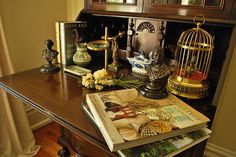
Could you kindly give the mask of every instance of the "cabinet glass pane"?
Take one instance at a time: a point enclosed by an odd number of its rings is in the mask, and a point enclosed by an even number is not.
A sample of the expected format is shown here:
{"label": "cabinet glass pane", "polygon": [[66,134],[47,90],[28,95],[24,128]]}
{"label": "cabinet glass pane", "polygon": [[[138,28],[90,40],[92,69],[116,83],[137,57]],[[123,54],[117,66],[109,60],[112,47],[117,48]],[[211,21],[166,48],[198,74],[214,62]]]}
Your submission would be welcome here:
{"label": "cabinet glass pane", "polygon": [[135,4],[136,2],[136,0],[126,0],[126,3],[131,4]]}
{"label": "cabinet glass pane", "polygon": [[205,5],[208,6],[220,6],[222,0],[205,0]]}
{"label": "cabinet glass pane", "polygon": [[156,5],[165,4],[166,2],[166,0],[153,0],[153,3]]}
{"label": "cabinet glass pane", "polygon": [[201,5],[202,4],[202,0],[168,0],[168,4],[172,4],[187,5]]}
{"label": "cabinet glass pane", "polygon": [[136,0],[94,0],[91,2],[100,2],[98,1],[105,3],[118,3],[131,4],[135,4],[136,2]]}
{"label": "cabinet glass pane", "polygon": [[101,0],[101,2],[114,3],[124,3],[124,0]]}

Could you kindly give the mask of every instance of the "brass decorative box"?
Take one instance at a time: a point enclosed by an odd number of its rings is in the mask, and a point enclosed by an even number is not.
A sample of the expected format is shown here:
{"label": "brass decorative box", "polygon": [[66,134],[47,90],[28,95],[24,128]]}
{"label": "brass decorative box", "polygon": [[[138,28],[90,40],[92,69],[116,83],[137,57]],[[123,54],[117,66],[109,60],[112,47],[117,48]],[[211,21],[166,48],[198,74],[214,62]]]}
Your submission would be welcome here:
{"label": "brass decorative box", "polygon": [[176,68],[174,72],[168,79],[167,89],[172,93],[184,97],[192,99],[198,99],[206,97],[208,94],[209,83],[207,81],[210,66],[214,47],[213,42],[214,38],[206,31],[200,27],[205,21],[204,15],[203,17],[204,19],[202,23],[196,21],[197,16],[193,19],[197,26],[196,28],[193,28],[183,32],[180,37],[178,41],[177,46],[175,53],[175,59],[177,63]]}

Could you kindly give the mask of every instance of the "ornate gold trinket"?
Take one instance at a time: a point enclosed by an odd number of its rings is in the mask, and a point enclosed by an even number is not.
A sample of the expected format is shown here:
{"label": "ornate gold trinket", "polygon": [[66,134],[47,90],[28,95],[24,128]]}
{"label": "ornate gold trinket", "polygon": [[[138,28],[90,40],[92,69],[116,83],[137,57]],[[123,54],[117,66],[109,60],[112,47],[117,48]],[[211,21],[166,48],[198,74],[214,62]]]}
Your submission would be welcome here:
{"label": "ornate gold trinket", "polygon": [[196,18],[200,16],[198,15],[194,17],[194,21],[198,27],[187,30],[183,32],[180,37],[178,41],[177,46],[175,53],[175,59],[177,62],[176,68],[174,73],[169,77],[168,82],[167,88],[170,92],[180,96],[193,99],[197,99],[202,98],[207,96],[208,94],[209,83],[206,81],[208,76],[209,71],[214,48],[213,43],[214,38],[206,31],[199,27],[205,23],[205,18],[202,14],[203,19],[203,23],[196,22]]}

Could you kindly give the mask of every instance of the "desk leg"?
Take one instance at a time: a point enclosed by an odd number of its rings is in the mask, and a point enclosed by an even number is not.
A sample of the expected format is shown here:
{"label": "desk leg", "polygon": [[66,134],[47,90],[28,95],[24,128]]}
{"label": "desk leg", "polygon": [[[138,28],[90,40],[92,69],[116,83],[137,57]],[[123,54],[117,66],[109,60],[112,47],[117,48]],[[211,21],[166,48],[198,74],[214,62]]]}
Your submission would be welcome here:
{"label": "desk leg", "polygon": [[70,153],[67,147],[65,146],[63,146],[63,147],[58,153],[59,156],[64,157],[69,157]]}
{"label": "desk leg", "polygon": [[60,130],[61,134],[60,136],[57,140],[57,141],[62,147],[62,148],[58,153],[59,156],[64,157],[69,157],[70,156],[70,152],[67,146],[68,145],[67,141],[63,138],[64,132],[64,127],[61,126],[61,132]]}
{"label": "desk leg", "polygon": [[59,138],[58,139],[58,143],[62,146],[62,150],[58,153],[61,157],[67,157],[70,155],[78,156],[79,157],[83,156],[98,157],[117,157],[117,155],[107,150],[106,151],[97,147],[97,146],[92,144],[86,140],[86,139],[79,135],[71,132],[71,131],[66,128],[62,126],[61,127],[61,134]]}

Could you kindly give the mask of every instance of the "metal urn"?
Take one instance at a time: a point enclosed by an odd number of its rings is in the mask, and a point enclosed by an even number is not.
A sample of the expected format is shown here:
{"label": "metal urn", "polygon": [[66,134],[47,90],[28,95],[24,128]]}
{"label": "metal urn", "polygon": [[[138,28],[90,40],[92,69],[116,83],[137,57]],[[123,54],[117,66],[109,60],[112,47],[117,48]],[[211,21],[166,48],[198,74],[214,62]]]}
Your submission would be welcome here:
{"label": "metal urn", "polygon": [[167,88],[171,93],[184,97],[192,99],[198,99],[206,97],[208,94],[209,84],[207,81],[209,71],[214,47],[213,41],[214,39],[209,33],[200,27],[201,25],[205,23],[205,19],[203,15],[203,22],[196,22],[196,15],[194,21],[198,27],[187,30],[183,32],[180,37],[178,41],[177,46],[175,53],[175,59],[177,63],[176,68],[174,72],[168,79]]}

